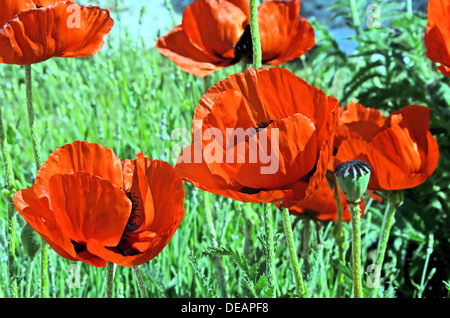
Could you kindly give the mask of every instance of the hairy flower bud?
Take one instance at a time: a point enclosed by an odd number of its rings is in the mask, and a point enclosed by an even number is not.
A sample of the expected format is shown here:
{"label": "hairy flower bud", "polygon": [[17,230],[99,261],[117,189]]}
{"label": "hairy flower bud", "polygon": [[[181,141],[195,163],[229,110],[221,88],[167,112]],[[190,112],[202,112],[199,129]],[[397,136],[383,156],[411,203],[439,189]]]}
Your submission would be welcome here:
{"label": "hairy flower bud", "polygon": [[24,248],[25,253],[31,258],[33,258],[40,249],[41,245],[41,239],[38,233],[27,223],[26,223],[21,232],[21,238],[22,244]]}

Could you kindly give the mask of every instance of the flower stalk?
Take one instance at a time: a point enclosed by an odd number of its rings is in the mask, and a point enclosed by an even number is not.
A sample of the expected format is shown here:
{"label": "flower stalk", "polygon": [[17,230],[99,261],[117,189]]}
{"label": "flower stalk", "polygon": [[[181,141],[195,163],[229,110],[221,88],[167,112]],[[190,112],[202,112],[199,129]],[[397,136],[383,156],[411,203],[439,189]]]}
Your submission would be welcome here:
{"label": "flower stalk", "polygon": [[113,285],[115,268],[115,264],[111,262],[107,262],[106,267],[106,288],[105,297],[108,298],[112,298],[113,296]]}
{"label": "flower stalk", "polygon": [[[31,65],[25,65],[25,78],[26,92],[27,110],[28,122],[30,133],[35,164],[36,164],[36,169],[40,168],[42,164],[42,159],[39,146],[37,130],[35,124],[35,116],[33,104],[32,89],[32,72]],[[48,298],[48,250],[49,248],[47,243],[42,239],[41,256],[41,297]]]}
{"label": "flower stalk", "polygon": [[260,37],[259,31],[257,14],[258,12],[257,8],[258,6],[258,0],[250,0],[250,23],[252,40],[253,52],[253,67],[256,69],[260,68],[262,64],[262,53]]}
{"label": "flower stalk", "polygon": [[12,298],[18,298],[18,289],[15,262],[15,210],[13,202],[11,198],[12,193],[15,191],[14,175],[7,141],[3,124],[2,110],[0,105],[0,135],[1,151],[6,182],[5,187],[2,191],[7,201],[7,228],[8,260],[7,258],[10,289]]}
{"label": "flower stalk", "polygon": [[137,266],[133,266],[132,269],[134,273],[140,292],[141,297],[144,298],[148,298],[148,295],[147,290],[145,286],[144,280],[139,267]]}
{"label": "flower stalk", "polygon": [[[397,207],[401,205],[403,201],[403,191],[392,191],[387,194],[387,203],[386,210],[383,223],[384,223],[377,250],[376,257],[377,275],[376,279],[378,280],[381,273],[386,251],[389,238],[392,227],[395,222],[395,214]],[[372,297],[376,297],[377,290],[375,287],[372,291]]]}
{"label": "flower stalk", "polygon": [[352,227],[352,262],[353,278],[353,282],[354,298],[363,298],[362,285],[361,257],[361,236],[360,215],[361,211],[359,205],[360,202],[349,202],[349,209],[351,213]]}
{"label": "flower stalk", "polygon": [[264,214],[266,242],[267,243],[266,250],[266,272],[268,284],[268,288],[274,288],[273,296],[275,299],[276,295],[275,286],[276,282],[275,269],[275,250],[274,245],[273,222],[273,217],[271,204],[267,203],[264,207]]}
{"label": "flower stalk", "polygon": [[335,169],[336,179],[339,187],[342,191],[347,199],[351,215],[352,231],[352,260],[353,282],[354,298],[363,298],[362,285],[361,258],[361,210],[360,208],[361,198],[367,189],[370,178],[371,168],[368,163],[360,160],[352,160],[337,165]]}
{"label": "flower stalk", "polygon": [[281,212],[282,214],[283,226],[288,248],[291,267],[293,271],[296,284],[296,289],[299,296],[302,297],[306,294],[306,287],[304,283],[300,268],[300,265],[297,257],[295,244],[293,236],[292,227],[289,214],[288,209],[280,207]]}

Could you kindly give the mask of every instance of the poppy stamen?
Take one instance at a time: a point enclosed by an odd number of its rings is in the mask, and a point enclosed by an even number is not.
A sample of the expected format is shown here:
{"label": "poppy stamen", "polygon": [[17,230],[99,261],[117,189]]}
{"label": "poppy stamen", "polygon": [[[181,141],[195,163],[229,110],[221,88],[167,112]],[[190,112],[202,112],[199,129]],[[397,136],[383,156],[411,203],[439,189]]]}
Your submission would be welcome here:
{"label": "poppy stamen", "polygon": [[132,207],[129,219],[128,220],[126,227],[129,231],[133,231],[137,230],[140,226],[136,223],[136,219],[140,217],[137,213],[137,212],[140,208],[139,199],[138,197],[132,194],[130,190],[125,191],[125,192],[128,198],[131,202],[132,203]]}
{"label": "poppy stamen", "polygon": [[275,120],[271,120],[267,122],[265,122],[263,121],[257,125],[256,130],[258,130],[258,132],[268,127],[271,123],[275,122]]}

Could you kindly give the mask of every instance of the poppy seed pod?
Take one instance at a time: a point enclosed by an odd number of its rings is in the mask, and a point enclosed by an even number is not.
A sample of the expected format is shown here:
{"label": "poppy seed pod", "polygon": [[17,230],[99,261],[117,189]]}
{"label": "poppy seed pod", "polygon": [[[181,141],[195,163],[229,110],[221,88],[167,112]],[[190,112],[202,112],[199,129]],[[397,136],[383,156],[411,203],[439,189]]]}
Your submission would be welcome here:
{"label": "poppy seed pod", "polygon": [[346,197],[349,203],[359,203],[362,196],[366,190],[370,179],[371,168],[369,164],[363,161],[359,160],[354,160],[350,161],[344,162],[336,166],[335,171],[338,184],[341,190]]}
{"label": "poppy seed pod", "polygon": [[41,245],[41,239],[37,232],[27,223],[26,223],[21,232],[21,241],[25,251],[26,255],[33,259],[37,253],[40,249]]}

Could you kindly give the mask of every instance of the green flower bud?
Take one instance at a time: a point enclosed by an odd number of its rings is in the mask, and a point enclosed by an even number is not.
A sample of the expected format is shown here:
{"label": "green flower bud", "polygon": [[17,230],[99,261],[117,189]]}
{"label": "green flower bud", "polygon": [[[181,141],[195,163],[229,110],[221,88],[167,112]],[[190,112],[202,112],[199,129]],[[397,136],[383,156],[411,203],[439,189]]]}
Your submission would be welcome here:
{"label": "green flower bud", "polygon": [[40,249],[41,245],[41,239],[37,232],[27,223],[22,229],[21,234],[21,240],[26,254],[31,258],[33,258]]}
{"label": "green flower bud", "polygon": [[351,161],[344,162],[335,167],[335,171],[338,184],[341,190],[346,197],[349,203],[359,203],[362,196],[366,190],[370,179],[371,168],[368,163],[360,160],[353,160]]}

